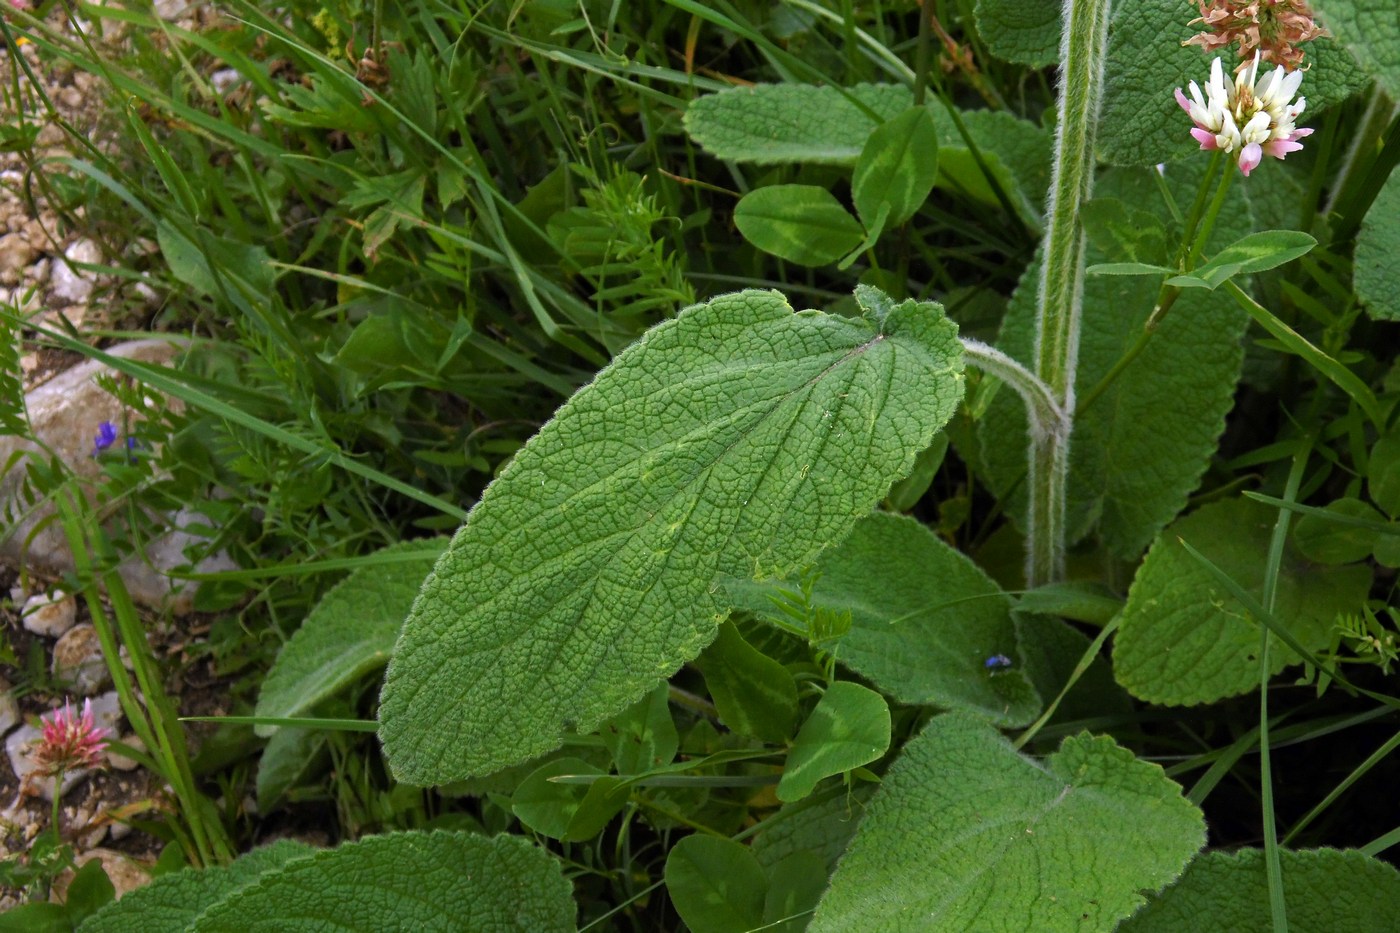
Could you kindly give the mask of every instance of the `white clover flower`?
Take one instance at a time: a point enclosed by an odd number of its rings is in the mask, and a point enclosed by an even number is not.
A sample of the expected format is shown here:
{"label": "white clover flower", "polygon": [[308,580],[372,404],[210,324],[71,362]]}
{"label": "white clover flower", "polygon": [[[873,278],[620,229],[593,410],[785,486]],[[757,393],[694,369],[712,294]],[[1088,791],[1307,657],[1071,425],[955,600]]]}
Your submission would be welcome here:
{"label": "white clover flower", "polygon": [[1292,99],[1302,81],[1303,71],[1288,72],[1282,66],[1256,80],[1260,55],[1256,52],[1251,65],[1239,73],[1231,84],[1225,81],[1221,59],[1212,60],[1210,79],[1203,93],[1196,81],[1189,82],[1190,99],[1177,87],[1174,97],[1196,125],[1190,132],[1204,150],[1218,150],[1234,154],[1241,172],[1247,176],[1261,161],[1264,154],[1282,159],[1289,153],[1303,148],[1299,140],[1314,132],[1309,128],[1296,128],[1296,120],[1305,109],[1305,98]]}

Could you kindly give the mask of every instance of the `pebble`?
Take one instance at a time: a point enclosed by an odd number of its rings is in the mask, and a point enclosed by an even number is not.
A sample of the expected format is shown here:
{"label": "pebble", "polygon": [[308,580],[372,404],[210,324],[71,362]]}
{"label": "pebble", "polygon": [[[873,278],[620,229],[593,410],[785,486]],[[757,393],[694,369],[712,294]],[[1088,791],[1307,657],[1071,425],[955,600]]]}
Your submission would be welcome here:
{"label": "pebble", "polygon": [[55,264],[50,273],[51,292],[54,296],[68,303],[85,303],[90,296],[95,286],[91,272],[75,268],[71,263],[98,264],[102,258],[100,247],[90,239],[78,239],[64,251],[64,257],[67,262]]}
{"label": "pebble", "polygon": [[113,690],[91,698],[91,706],[95,725],[109,730],[109,735],[116,735],[119,731],[119,724],[124,720],[117,691]]}
{"label": "pebble", "polygon": [[[129,758],[114,751],[107,751],[106,756],[108,762],[112,768],[122,771],[131,771],[138,767],[138,763],[133,759]],[[144,743],[137,735],[131,734],[122,737],[120,741],[124,744],[130,746],[138,751],[142,752],[146,751]]]}
{"label": "pebble", "polygon": [[73,628],[76,623],[76,599],[56,588],[51,595],[43,594],[36,594],[27,600],[22,609],[24,628],[31,633],[48,638],[58,638]]}
{"label": "pebble", "polygon": [[[96,848],[75,856],[77,868],[94,859],[100,859],[104,871],[113,884],[116,900],[131,891],[150,883],[151,876],[147,868],[123,854],[106,848]],[[75,873],[71,868],[55,877],[49,899],[57,904],[65,900],[68,887]]]}
{"label": "pebble", "polygon": [[71,683],[74,690],[82,696],[91,696],[99,691],[109,681],[109,673],[102,651],[96,630],[91,624],[83,624],[73,628],[63,635],[54,646],[51,672],[56,679]]}
{"label": "pebble", "polygon": [[[8,233],[0,237],[0,283],[12,286],[20,282],[26,268],[32,264],[39,253],[22,233]],[[20,217],[22,229],[27,219]]]}

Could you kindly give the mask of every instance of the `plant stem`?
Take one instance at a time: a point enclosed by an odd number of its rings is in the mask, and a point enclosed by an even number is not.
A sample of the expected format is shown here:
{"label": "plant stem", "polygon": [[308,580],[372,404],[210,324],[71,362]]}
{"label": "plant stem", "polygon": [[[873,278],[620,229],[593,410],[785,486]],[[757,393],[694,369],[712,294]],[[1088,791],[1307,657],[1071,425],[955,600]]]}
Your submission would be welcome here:
{"label": "plant stem", "polygon": [[1065,434],[1068,430],[1066,414],[1047,385],[1023,365],[1003,352],[975,339],[961,338],[966,362],[1001,380],[1021,396],[1026,405],[1031,437],[1034,441],[1052,434]]}
{"label": "plant stem", "polygon": [[[1209,211],[1202,215],[1210,187],[1223,165],[1223,153],[1217,151],[1200,184],[1189,215],[1178,252],[1178,268],[1185,273],[1194,268],[1222,208],[1233,173],[1227,171],[1217,184],[1215,196],[1211,201]],[[1098,383],[1077,403],[1074,413],[1077,417],[1087,410],[1112,384],[1145,349],[1159,325],[1181,294],[1181,288],[1164,284],[1160,288],[1154,307],[1135,341]]]}
{"label": "plant stem", "polygon": [[[1035,350],[1036,374],[1049,388],[1062,411],[1072,411],[1080,332],[1085,240],[1079,217],[1080,205],[1091,196],[1094,167],[1094,140],[1101,93],[1110,5],[1109,0],[1067,0],[1064,7],[1058,104],[1059,119],[1047,217],[1046,244],[1038,297]],[[1071,424],[1066,421],[1063,430],[1031,442],[1028,463],[1030,502],[1027,519],[1027,584],[1032,587],[1061,578],[1064,568],[1066,492]]]}

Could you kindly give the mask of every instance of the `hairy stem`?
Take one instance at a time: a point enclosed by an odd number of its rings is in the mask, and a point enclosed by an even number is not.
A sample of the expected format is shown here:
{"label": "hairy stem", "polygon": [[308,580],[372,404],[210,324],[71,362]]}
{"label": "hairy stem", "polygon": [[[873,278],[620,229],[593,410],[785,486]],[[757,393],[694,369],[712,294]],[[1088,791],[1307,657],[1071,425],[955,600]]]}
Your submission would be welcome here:
{"label": "hairy stem", "polygon": [[961,338],[966,363],[1002,380],[1020,395],[1026,406],[1032,441],[1038,443],[1050,434],[1067,435],[1069,428],[1069,418],[1046,383],[1015,359],[989,345],[971,338]]}
{"label": "hairy stem", "polygon": [[[1084,236],[1079,215],[1081,204],[1091,196],[1094,165],[1094,137],[1101,94],[1110,0],[1065,0],[1058,100],[1059,119],[1047,217],[1045,253],[1039,286],[1035,352],[1036,374],[1049,387],[1062,411],[1074,410],[1074,387],[1078,353],[1084,262]],[[1039,440],[1032,438],[1028,467],[1030,506],[1027,518],[1027,582],[1031,587],[1058,579],[1064,574],[1065,516],[1070,434],[1068,424],[1065,431],[1052,433]]]}

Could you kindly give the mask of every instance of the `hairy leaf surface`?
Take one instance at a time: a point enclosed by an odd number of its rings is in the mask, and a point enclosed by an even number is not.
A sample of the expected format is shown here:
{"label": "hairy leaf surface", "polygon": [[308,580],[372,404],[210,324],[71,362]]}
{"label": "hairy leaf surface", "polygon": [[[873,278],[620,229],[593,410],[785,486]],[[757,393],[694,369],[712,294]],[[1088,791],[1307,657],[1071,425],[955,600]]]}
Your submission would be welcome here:
{"label": "hairy leaf surface", "polygon": [[1203,817],[1156,764],[1144,763],[1106,737],[1073,736],[1043,763],[1022,756],[991,726],[963,713],[938,717],[907,745],[876,793],[814,916],[810,931],[899,931],[1035,930],[1039,932],[1108,930],[1143,903],[1143,891],[1155,891],[1175,878],[1205,840]]}
{"label": "hairy leaf surface", "polygon": [[[1250,500],[1229,500],[1205,505],[1166,529],[1147,555],[1131,587],[1114,646],[1113,660],[1116,679],[1138,698],[1161,704],[1192,704],[1210,702],[1256,689],[1259,681],[1260,622],[1253,618],[1179,542],[1183,538],[1256,598],[1262,591],[1263,577],[1276,511]],[[1339,611],[1355,611],[1370,589],[1371,571],[1364,566],[1323,567],[1309,564],[1291,547],[1286,550],[1278,582],[1274,615],[1298,642],[1310,650],[1318,650],[1330,643],[1332,624]],[[1271,634],[1269,657],[1271,674],[1303,660]]]}
{"label": "hairy leaf surface", "polygon": [[1400,171],[1392,171],[1363,220],[1356,241],[1354,261],[1354,282],[1357,295],[1373,319],[1400,322]]}
{"label": "hairy leaf surface", "polygon": [[267,846],[253,850],[228,865],[201,869],[189,868],[156,878],[148,885],[133,890],[90,916],[79,928],[86,933],[128,933],[135,928],[147,933],[183,933],[206,908],[234,894],[293,860],[308,856],[318,851],[311,846],[290,840],[280,840]]}
{"label": "hairy leaf surface", "polygon": [[842,538],[876,503],[951,416],[963,390],[961,351],[954,326],[935,303],[907,301],[896,306],[872,288],[856,291],[868,314],[860,321],[792,310],[778,293],[751,291],[722,296],[655,327],[567,403],[490,486],[423,587],[392,658],[380,707],[381,739],[399,780],[431,784],[486,773],[552,749],[571,726],[586,731],[633,702],[708,645],[728,611],[720,580],[780,577],[808,564],[821,548]]}
{"label": "hairy leaf surface", "polygon": [[[282,648],[263,682],[256,710],[257,716],[290,717],[306,715],[312,707],[386,664],[398,633],[427,572],[448,544],[445,538],[400,542],[377,552],[386,562],[356,570],[323,597],[290,640]],[[271,735],[278,727],[257,726],[258,735]]]}
{"label": "hairy leaf surface", "polygon": [[[1377,933],[1388,928],[1400,914],[1400,874],[1394,867],[1356,851],[1323,849],[1297,851],[1283,850],[1280,854],[1286,909],[1290,930],[1336,933]],[[1232,853],[1211,851],[1194,860],[1176,883],[1150,900],[1147,906],[1120,927],[1121,933],[1194,933],[1203,929],[1228,930],[1232,933],[1272,933],[1275,929],[1270,912],[1264,851],[1247,849]]]}
{"label": "hairy leaf surface", "polygon": [[[817,578],[811,594],[812,606],[835,614],[850,613],[851,630],[832,647],[839,661],[902,703],[925,704],[978,713],[1001,725],[1025,725],[1041,708],[1040,698],[1020,669],[990,675],[984,663],[990,655],[1020,655],[1010,613],[1012,600],[970,560],[914,519],[878,512],[863,518],[841,544],[824,553],[816,564]],[[748,610],[771,617],[775,609],[762,587],[735,588],[735,595]]]}
{"label": "hairy leaf surface", "polygon": [[[1243,355],[1241,340],[1249,320],[1228,296],[1194,289],[1183,292],[1142,352],[1099,398],[1076,417],[1070,452],[1067,534],[1071,544],[1096,530],[1111,551],[1126,559],[1135,559],[1163,526],[1181,510],[1209,463],[1231,406]],[[1136,277],[1090,276],[1085,279],[1076,397],[1081,399],[1105,377],[1136,340],[1155,303],[1156,284]],[[979,426],[984,468],[995,489],[1009,497],[1008,513],[1019,523],[1025,514],[1026,427],[1023,403],[1011,392],[999,392]],[[1011,300],[997,346],[1022,362],[1032,362],[1038,263],[1031,264]],[[1161,198],[1144,170],[1118,170],[1104,174],[1096,190],[1136,206],[1160,210]],[[1217,249],[1248,232],[1248,215],[1241,198],[1228,198],[1210,246]],[[1188,201],[1200,169],[1172,166],[1167,175],[1179,201]],[[1090,265],[1107,257],[1091,245],[1086,251]]]}
{"label": "hairy leaf surface", "polygon": [[298,933],[310,929],[373,933],[385,930],[413,930],[417,933],[549,933],[575,930],[572,888],[553,856],[522,837],[439,832],[391,832],[320,852],[264,874],[256,881],[206,910],[190,929],[196,933]]}
{"label": "hairy leaf surface", "polygon": [[1400,14],[1392,0],[1314,0],[1310,4],[1318,19],[1351,54],[1367,73],[1374,76],[1392,98],[1400,97]]}

